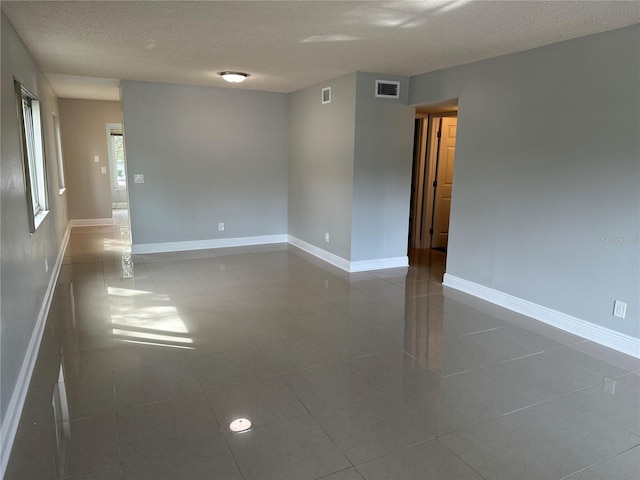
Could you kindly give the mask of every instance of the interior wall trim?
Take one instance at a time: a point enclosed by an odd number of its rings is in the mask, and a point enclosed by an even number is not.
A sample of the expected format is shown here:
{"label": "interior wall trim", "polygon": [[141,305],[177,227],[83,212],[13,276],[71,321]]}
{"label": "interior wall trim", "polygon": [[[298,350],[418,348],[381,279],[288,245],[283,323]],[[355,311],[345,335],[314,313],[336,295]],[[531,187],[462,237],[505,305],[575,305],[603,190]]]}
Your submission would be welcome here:
{"label": "interior wall trim", "polygon": [[277,235],[271,235],[233,238],[213,239],[190,241],[160,243],[146,244],[136,244],[132,245],[131,250],[132,254],[163,253],[170,252],[194,250],[230,247],[258,245],[280,243],[287,243],[287,234],[279,234]]}
{"label": "interior wall trim", "polygon": [[0,478],[4,478],[5,473],[25,402],[39,350],[56,285],[60,272],[64,255],[70,238],[71,228],[70,222],[63,237],[56,261],[53,267],[48,286],[43,299],[38,315],[17,380],[16,384],[7,409],[5,419],[0,428]]}
{"label": "interior wall trim", "polygon": [[350,271],[350,261],[307,242],[289,234],[288,237],[288,243],[306,252],[339,268],[348,272]]}
{"label": "interior wall trim", "polygon": [[408,256],[403,256],[399,257],[392,257],[377,259],[357,261],[352,261],[350,264],[350,273],[369,271],[393,268],[408,267],[409,265],[409,261]]}
{"label": "interior wall trim", "polygon": [[70,228],[71,227],[98,226],[110,226],[115,224],[114,218],[97,218],[95,219],[74,219],[69,221]]}
{"label": "interior wall trim", "polygon": [[350,261],[302,240],[289,234],[288,239],[288,243],[314,256],[350,273],[401,267],[408,267],[408,256],[383,258],[358,261]]}
{"label": "interior wall trim", "polygon": [[445,273],[443,285],[455,289],[510,310],[527,316],[557,328],[634,357],[640,358],[640,339],[613,330],[555,310],[467,280]]}

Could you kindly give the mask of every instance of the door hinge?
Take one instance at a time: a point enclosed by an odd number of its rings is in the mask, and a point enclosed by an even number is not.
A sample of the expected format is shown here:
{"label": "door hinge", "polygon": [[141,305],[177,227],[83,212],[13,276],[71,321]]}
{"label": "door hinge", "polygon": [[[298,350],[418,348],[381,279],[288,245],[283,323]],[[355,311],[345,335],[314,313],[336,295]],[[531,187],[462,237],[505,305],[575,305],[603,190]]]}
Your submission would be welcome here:
{"label": "door hinge", "polygon": [[429,233],[430,234],[432,235],[434,232],[433,228],[430,228]]}
{"label": "door hinge", "polygon": [[437,187],[437,181],[434,181],[432,185],[433,187]]}
{"label": "door hinge", "polygon": [[437,138],[441,138],[441,133],[442,133],[440,129],[437,133]]}

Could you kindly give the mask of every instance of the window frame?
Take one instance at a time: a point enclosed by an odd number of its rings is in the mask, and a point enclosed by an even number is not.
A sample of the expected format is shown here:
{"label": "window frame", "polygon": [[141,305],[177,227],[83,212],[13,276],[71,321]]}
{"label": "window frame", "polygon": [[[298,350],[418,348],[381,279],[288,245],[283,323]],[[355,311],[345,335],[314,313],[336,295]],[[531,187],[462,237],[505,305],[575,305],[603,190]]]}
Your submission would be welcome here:
{"label": "window frame", "polygon": [[66,190],[66,183],[64,169],[62,146],[60,123],[59,116],[54,111],[52,114],[52,121],[53,129],[55,140],[55,144],[57,160],[58,172],[58,194],[61,196]]}
{"label": "window frame", "polygon": [[[47,167],[42,118],[42,104],[38,98],[15,77],[14,82],[16,96],[17,116],[19,127],[21,154],[23,163],[24,177],[30,233],[34,233],[49,213]],[[27,129],[25,113],[25,104],[28,104],[29,116],[28,120],[31,128]]]}

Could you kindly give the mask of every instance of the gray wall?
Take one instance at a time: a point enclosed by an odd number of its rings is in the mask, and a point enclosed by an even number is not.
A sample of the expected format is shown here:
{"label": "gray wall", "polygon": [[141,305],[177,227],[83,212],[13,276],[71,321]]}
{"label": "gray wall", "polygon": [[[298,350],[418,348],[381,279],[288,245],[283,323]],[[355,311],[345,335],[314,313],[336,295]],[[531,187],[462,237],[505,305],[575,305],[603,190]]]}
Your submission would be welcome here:
{"label": "gray wall", "polygon": [[[65,194],[59,195],[58,175],[52,113],[59,113],[56,97],[13,28],[2,12],[1,39],[1,172],[1,240],[0,244],[1,270],[0,286],[1,294],[0,365],[0,417],[4,426],[7,408],[16,386],[29,341],[35,328],[38,314],[44,298],[67,225],[66,200]],[[19,136],[14,85],[14,76],[39,98],[43,110],[42,117],[48,180],[48,193],[50,213],[32,236],[29,231],[27,201]],[[49,272],[45,272],[45,259],[50,267]]]}
{"label": "gray wall", "polygon": [[[286,234],[287,230],[287,100],[284,94],[144,82],[124,81],[121,86],[130,201],[133,245],[142,244]],[[144,174],[145,184],[133,184],[133,174]],[[218,232],[217,222],[225,222],[225,231]]]}
{"label": "gray wall", "polygon": [[[106,128],[106,123],[122,123],[120,102],[70,99],[59,99],[61,117],[60,117],[63,154],[68,194],[69,219],[89,219],[108,218],[112,217],[110,179],[109,174],[101,174],[101,167],[109,168]],[[99,155],[100,163],[94,163],[94,155]]]}
{"label": "gray wall", "polygon": [[[458,135],[453,189],[447,273],[636,337],[640,337],[639,286],[640,156],[639,138],[640,124],[640,26],[635,26],[411,78],[409,102],[418,104],[459,97]],[[625,321],[612,316],[614,298],[629,303]]]}
{"label": "gray wall", "polygon": [[[289,217],[288,234],[346,259],[351,259],[351,210],[353,187],[356,104],[356,73],[289,94]],[[321,104],[321,89],[331,87],[332,100],[329,104]],[[324,232],[330,233],[330,243],[325,242]]]}
{"label": "gray wall", "polygon": [[[354,185],[353,189],[351,261],[407,256],[407,250],[411,181],[415,108],[407,106],[409,78],[357,72],[357,93],[355,127]],[[375,98],[375,79],[394,81],[400,81],[400,99]]]}

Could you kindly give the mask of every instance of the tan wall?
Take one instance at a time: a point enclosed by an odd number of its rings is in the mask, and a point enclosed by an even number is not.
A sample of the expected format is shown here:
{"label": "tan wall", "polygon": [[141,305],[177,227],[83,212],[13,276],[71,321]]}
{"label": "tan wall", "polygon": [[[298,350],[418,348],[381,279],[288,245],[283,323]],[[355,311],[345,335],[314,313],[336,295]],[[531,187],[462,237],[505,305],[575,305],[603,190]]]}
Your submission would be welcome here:
{"label": "tan wall", "polygon": [[[111,217],[111,198],[106,128],[106,123],[122,123],[120,102],[67,99],[59,99],[60,119],[62,144],[68,200],[69,219],[94,219]],[[94,162],[94,155],[99,155],[99,163]],[[107,174],[101,173],[101,166],[106,168]]]}

